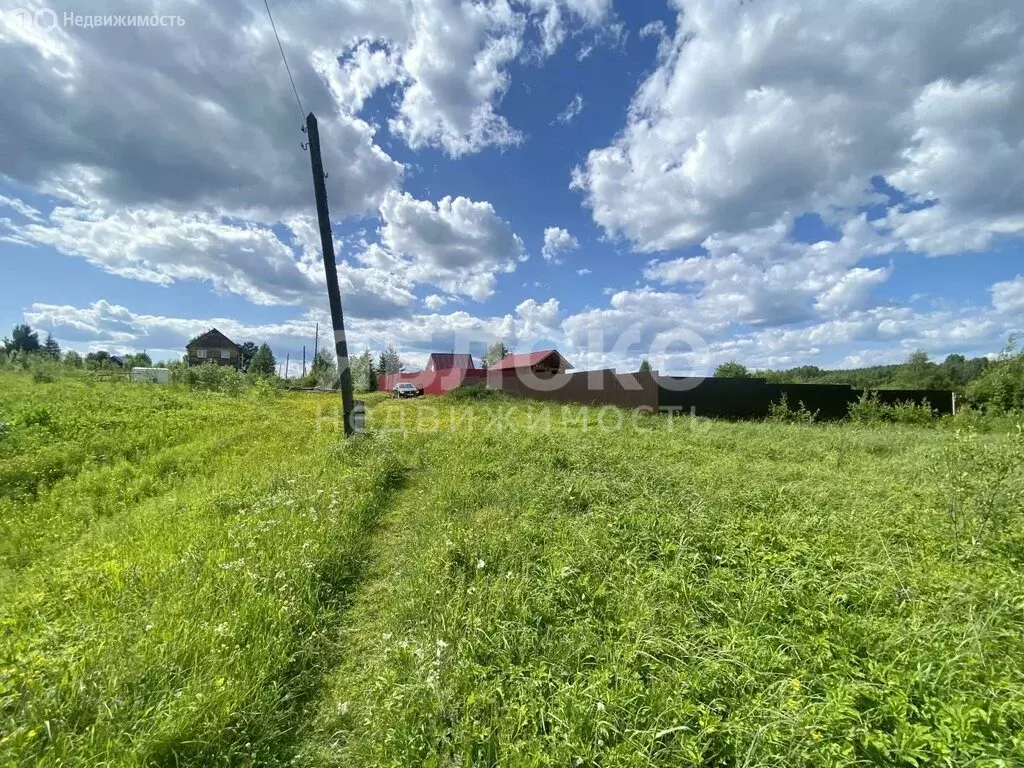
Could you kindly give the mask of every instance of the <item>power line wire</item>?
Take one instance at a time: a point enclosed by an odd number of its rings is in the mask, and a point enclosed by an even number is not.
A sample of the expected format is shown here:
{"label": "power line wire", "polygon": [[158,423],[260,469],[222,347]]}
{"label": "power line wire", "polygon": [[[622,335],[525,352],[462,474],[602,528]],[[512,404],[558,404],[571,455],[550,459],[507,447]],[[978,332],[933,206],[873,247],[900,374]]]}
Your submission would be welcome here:
{"label": "power line wire", "polygon": [[301,101],[290,70],[283,47],[274,22],[269,4],[269,0],[264,0],[265,6],[275,35],[288,77],[300,111],[300,118],[304,123],[305,117],[305,112],[302,106]]}

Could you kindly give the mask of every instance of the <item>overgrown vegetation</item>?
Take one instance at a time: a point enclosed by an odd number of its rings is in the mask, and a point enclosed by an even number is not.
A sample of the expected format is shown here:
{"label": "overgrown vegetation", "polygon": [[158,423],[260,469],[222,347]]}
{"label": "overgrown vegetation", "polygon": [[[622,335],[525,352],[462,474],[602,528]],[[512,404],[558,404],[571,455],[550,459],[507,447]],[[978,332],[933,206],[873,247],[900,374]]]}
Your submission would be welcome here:
{"label": "overgrown vegetation", "polygon": [[875,424],[883,422],[890,422],[909,425],[926,425],[933,422],[934,413],[928,401],[918,404],[911,402],[898,402],[894,404],[885,404],[881,402],[876,392],[865,391],[856,403],[851,404],[849,411],[849,417],[851,421],[862,424]]}
{"label": "overgrown vegetation", "polygon": [[807,409],[802,401],[798,403],[798,407],[793,409],[788,402],[788,397],[784,392],[779,402],[770,404],[767,420],[770,422],[783,422],[809,424],[813,423],[817,420],[818,412],[812,412]]}
{"label": "overgrown vegetation", "polygon": [[984,374],[970,384],[968,388],[968,396],[971,401],[990,408],[1007,411],[1024,410],[1024,351],[1018,347],[1016,338],[1012,338],[994,364],[986,370]]}
{"label": "overgrown vegetation", "polygon": [[245,386],[237,393],[72,379],[35,383],[29,373],[0,376],[0,765],[275,765],[904,766],[1015,765],[1024,762],[1024,519],[1024,438],[1019,430],[923,429],[910,419],[819,425],[786,402],[766,424],[640,417],[609,409],[546,405],[458,390],[440,399],[397,401],[369,396],[371,435],[341,442],[335,394],[286,393],[269,400]]}
{"label": "overgrown vegetation", "polygon": [[67,765],[273,764],[286,762],[303,708],[319,685],[343,611],[364,562],[363,552],[402,473],[392,453],[367,445],[339,446],[331,430],[315,431],[319,397],[296,396],[270,408],[262,398],[225,398],[178,389],[70,382],[42,387],[5,375],[0,400],[4,428],[0,478],[0,764]]}

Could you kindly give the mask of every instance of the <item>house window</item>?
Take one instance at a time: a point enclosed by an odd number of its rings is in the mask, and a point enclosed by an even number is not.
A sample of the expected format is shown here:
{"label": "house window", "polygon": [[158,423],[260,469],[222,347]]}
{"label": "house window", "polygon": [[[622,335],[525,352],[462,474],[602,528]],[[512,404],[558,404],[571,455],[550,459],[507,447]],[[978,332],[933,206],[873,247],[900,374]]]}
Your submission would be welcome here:
{"label": "house window", "polygon": [[198,357],[201,358],[206,358],[207,356],[207,350],[205,349],[199,349],[197,353]]}
{"label": "house window", "polygon": [[230,359],[230,350],[226,349],[222,349],[220,352],[220,357],[222,360],[226,360]]}

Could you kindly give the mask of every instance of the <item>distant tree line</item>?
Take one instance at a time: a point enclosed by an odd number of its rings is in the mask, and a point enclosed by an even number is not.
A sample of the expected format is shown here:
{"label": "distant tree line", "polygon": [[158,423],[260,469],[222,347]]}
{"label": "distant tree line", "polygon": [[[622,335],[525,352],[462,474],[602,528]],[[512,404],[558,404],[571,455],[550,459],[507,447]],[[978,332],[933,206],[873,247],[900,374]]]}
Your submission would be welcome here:
{"label": "distant tree line", "polygon": [[963,393],[970,384],[984,375],[994,365],[993,361],[983,357],[968,359],[958,354],[949,355],[942,363],[932,362],[924,351],[915,351],[904,363],[849,369],[823,369],[816,366],[801,366],[790,369],[759,371],[753,374],[742,364],[736,361],[728,361],[718,366],[713,374],[717,377],[761,378],[773,383],[788,383],[845,384],[862,389],[924,389],[953,390]]}
{"label": "distant tree line", "polygon": [[[51,334],[47,334],[45,341],[40,342],[38,332],[26,323],[14,325],[11,336],[3,338],[0,356],[4,363],[29,365],[34,362],[43,362],[58,363],[73,369],[98,370],[109,370],[115,368],[112,354],[105,350],[94,350],[83,355],[73,350],[63,351],[57,341]],[[136,352],[119,356],[122,365],[126,368],[138,366],[153,366],[152,360],[146,352]]]}

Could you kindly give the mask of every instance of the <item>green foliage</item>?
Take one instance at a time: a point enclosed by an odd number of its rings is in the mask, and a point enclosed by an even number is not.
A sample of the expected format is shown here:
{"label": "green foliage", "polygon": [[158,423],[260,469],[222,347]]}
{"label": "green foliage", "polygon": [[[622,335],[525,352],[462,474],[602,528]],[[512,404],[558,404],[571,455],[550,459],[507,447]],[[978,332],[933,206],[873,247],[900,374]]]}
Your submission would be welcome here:
{"label": "green foliage", "polygon": [[986,408],[1002,411],[1024,410],[1024,350],[1018,349],[1015,337],[1011,338],[1006,347],[994,364],[989,367],[982,376],[968,386],[968,396],[971,401]]}
{"label": "green foliage", "polygon": [[[298,394],[283,407],[248,398],[227,401],[180,389],[63,382],[42,391],[22,377],[0,385],[0,411],[13,417],[0,467],[0,745],[1,765],[286,765],[291,758],[295,731],[328,663],[341,625],[340,613],[360,575],[370,538],[401,473],[389,450],[341,450],[334,431],[315,431],[316,398]],[[21,491],[29,477],[37,484],[30,494]]]}
{"label": "green foliage", "polygon": [[405,365],[402,361],[396,349],[393,345],[389,344],[385,350],[380,355],[378,360],[377,369],[377,374],[396,374],[405,371]]}
{"label": "green foliage", "polygon": [[110,358],[110,353],[104,350],[99,350],[87,353],[85,360],[85,367],[90,370],[109,370],[113,367]]}
{"label": "green foliage", "polygon": [[1024,465],[1024,425],[1017,423],[1005,445],[982,440],[975,430],[957,430],[943,453],[946,489],[949,495],[949,519],[954,557],[969,559],[983,550],[1003,551],[1019,564],[1024,564]]}
{"label": "green foliage", "polygon": [[488,347],[483,357],[483,364],[484,368],[488,368],[492,366],[509,355],[510,351],[503,341],[499,340]]}
{"label": "green foliage", "polygon": [[884,422],[890,422],[908,425],[929,425],[934,423],[934,413],[929,403],[925,401],[919,405],[912,402],[898,402],[892,406],[880,402],[877,392],[865,391],[856,403],[851,404],[849,411],[849,417],[851,421],[864,424],[876,424]]}
{"label": "green foliage", "polygon": [[900,402],[886,408],[887,419],[895,423],[909,425],[930,425],[934,423],[934,412],[926,399],[921,405],[910,401]]}
{"label": "green foliage", "polygon": [[447,392],[444,396],[445,400],[457,402],[485,402],[489,401],[493,402],[506,400],[507,396],[499,390],[490,389],[483,383],[474,380],[474,382],[466,383]]}
{"label": "green foliage", "polygon": [[650,363],[645,357],[642,361],[639,367],[639,372],[649,373],[653,370]]}
{"label": "green foliage", "polygon": [[899,367],[892,379],[893,388],[902,389],[923,389],[928,390],[949,389],[951,385],[948,378],[939,366],[929,360],[928,356],[924,351],[918,350],[910,355],[907,361]]}
{"label": "green foliage", "polygon": [[173,367],[170,373],[171,383],[181,385],[197,391],[217,392],[233,396],[238,396],[248,384],[260,377],[254,373],[248,376],[232,367],[219,365],[213,362],[208,362],[198,366],[182,365]]}
{"label": "green foliage", "polygon": [[83,359],[79,353],[73,350],[66,351],[63,357],[63,361],[66,366],[77,369],[83,367],[84,363]]}
{"label": "green foliage", "polygon": [[248,373],[259,376],[275,376],[277,371],[277,362],[270,347],[267,343],[263,343],[253,355],[246,369]]}
{"label": "green foliage", "polygon": [[748,369],[743,365],[736,361],[727,361],[717,366],[713,375],[718,378],[749,378],[751,375]]}
{"label": "green foliage", "polygon": [[13,327],[11,339],[3,339],[4,346],[8,352],[15,351],[26,353],[37,352],[40,348],[40,344],[37,332],[32,329],[30,325],[26,324],[18,324]]}
{"label": "green foliage", "polygon": [[55,361],[60,361],[61,357],[61,350],[58,342],[53,338],[52,334],[47,334],[46,340],[40,352],[45,356]]}
{"label": "green foliage", "polygon": [[258,351],[258,347],[254,342],[248,341],[239,345],[239,364],[242,371],[247,372],[252,359]]}
{"label": "green foliage", "polygon": [[767,420],[772,422],[789,423],[812,424],[817,420],[818,412],[812,412],[807,409],[802,401],[798,402],[798,407],[794,409],[789,406],[787,393],[783,393],[779,402],[770,404]]}
{"label": "green foliage", "polygon": [[[516,401],[485,409],[456,408],[435,433],[410,433],[400,446],[415,467],[374,550],[374,576],[356,596],[319,715],[305,730],[301,765],[801,766],[1018,764],[1024,757],[1017,717],[1024,709],[1023,618],[1016,608],[1024,594],[1015,564],[1004,555],[966,563],[948,558],[948,525],[933,460],[948,433],[910,428],[866,429],[842,425],[795,431],[764,424],[711,423],[701,431],[660,419],[638,420],[610,430],[605,411]],[[448,410],[428,401],[381,405],[376,417],[416,423]]]}
{"label": "green foliage", "polygon": [[359,355],[350,359],[350,367],[352,375],[353,387],[354,391],[359,392],[367,392],[376,390],[376,372],[372,354],[369,349],[366,349]]}
{"label": "green foliage", "polygon": [[987,358],[966,359],[961,355],[949,355],[942,364],[931,363],[925,353],[918,352],[911,355],[906,363],[844,370],[825,370],[815,366],[802,366],[782,371],[769,371],[759,375],[774,383],[800,383],[847,384],[856,388],[873,390],[898,388],[915,389],[953,389],[962,393],[969,383],[980,377],[988,368],[990,364]]}
{"label": "green foliage", "polygon": [[151,357],[145,352],[126,355],[124,361],[124,367],[129,370],[134,367],[153,367],[153,363]]}
{"label": "green foliage", "polygon": [[34,383],[52,383],[57,381],[58,375],[58,371],[57,367],[52,365],[48,366],[38,365],[33,368],[32,374]]}
{"label": "green foliage", "polygon": [[887,413],[887,407],[880,402],[877,392],[864,391],[858,401],[849,407],[849,417],[851,421],[864,424],[880,423],[885,420]]}

